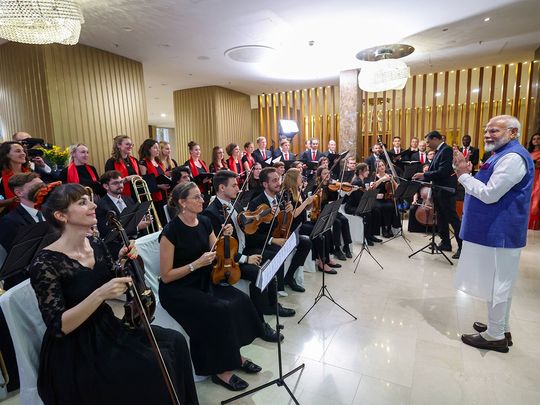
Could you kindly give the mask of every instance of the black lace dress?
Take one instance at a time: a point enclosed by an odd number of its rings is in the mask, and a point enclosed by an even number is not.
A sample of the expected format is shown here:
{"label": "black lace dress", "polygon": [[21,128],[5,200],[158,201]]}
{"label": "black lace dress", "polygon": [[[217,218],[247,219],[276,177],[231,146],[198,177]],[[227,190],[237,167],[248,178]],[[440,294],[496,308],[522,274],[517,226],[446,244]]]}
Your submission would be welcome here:
{"label": "black lace dress", "polygon": [[[115,276],[111,258],[100,239],[90,239],[94,250],[95,264],[93,269],[88,268],[62,253],[44,249],[37,255],[30,267],[31,283],[36,293],[41,312],[47,328],[42,343],[38,381],[38,392],[45,404],[87,405],[104,404],[172,404],[158,364],[143,330],[127,328],[113,313],[111,307],[104,303],[78,328],[66,335],[61,331],[62,313],[80,303],[95,290]],[[198,404],[187,344],[182,335],[175,331],[157,327],[152,327],[164,357],[182,404]]]}

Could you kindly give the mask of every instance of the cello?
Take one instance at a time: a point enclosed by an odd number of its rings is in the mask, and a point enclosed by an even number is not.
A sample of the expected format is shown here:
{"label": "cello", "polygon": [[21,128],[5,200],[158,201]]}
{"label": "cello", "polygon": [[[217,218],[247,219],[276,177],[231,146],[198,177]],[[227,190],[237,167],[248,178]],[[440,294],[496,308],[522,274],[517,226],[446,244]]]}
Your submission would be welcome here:
{"label": "cello", "polygon": [[[156,299],[151,289],[145,284],[143,264],[138,260],[132,260],[126,257],[119,262],[116,266],[116,270],[123,276],[131,276],[132,282],[127,285],[127,290],[128,302],[124,305],[125,313],[123,321],[133,328],[138,328],[142,327],[146,332],[149,342],[158,362],[163,378],[171,399],[171,403],[175,405],[181,405],[170,374],[159,347],[155,336],[150,324],[154,317],[153,315],[156,307]],[[116,229],[121,237],[124,247],[128,248],[130,244],[129,238],[123,226],[117,217],[115,211],[109,211],[107,215],[107,221],[109,225]]]}

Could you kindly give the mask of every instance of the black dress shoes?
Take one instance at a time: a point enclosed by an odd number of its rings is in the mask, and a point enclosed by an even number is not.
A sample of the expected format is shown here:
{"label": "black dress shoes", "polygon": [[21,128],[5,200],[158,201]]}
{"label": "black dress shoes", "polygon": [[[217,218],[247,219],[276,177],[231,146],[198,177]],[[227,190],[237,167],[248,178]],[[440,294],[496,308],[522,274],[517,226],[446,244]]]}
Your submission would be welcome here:
{"label": "black dress shoes", "polygon": [[[279,312],[279,316],[282,317],[291,317],[295,315],[296,313],[294,309],[290,308],[283,307],[281,304],[278,304],[279,308],[278,310]],[[275,314],[275,311],[272,313]]]}
{"label": "black dress shoes", "polygon": [[370,239],[366,238],[366,242],[368,246],[374,246],[374,242]]}
{"label": "black dress shoes", "polygon": [[287,285],[294,291],[299,292],[305,292],[305,288],[301,286],[293,279],[289,280],[286,280],[285,283]]}
{"label": "black dress shoes", "polygon": [[456,252],[452,257],[452,259],[459,259],[460,257],[461,252],[461,248],[458,248],[458,250]]}
{"label": "black dress shoes", "polygon": [[461,336],[461,340],[466,344],[479,349],[491,350],[503,353],[507,353],[509,351],[507,339],[506,338],[494,341],[489,341],[485,339],[479,334],[465,334]]}
{"label": "black dress shoes", "polygon": [[[479,322],[474,322],[473,327],[478,333],[485,332],[487,329],[487,325],[483,323]],[[510,332],[506,332],[504,335],[507,340],[509,348],[511,346],[513,346],[512,336]]]}
{"label": "black dress shoes", "polygon": [[341,268],[342,266],[340,264],[336,263],[327,263],[328,266],[332,268]]}
{"label": "black dress shoes", "polygon": [[370,236],[372,237],[368,237],[367,239],[372,241],[373,242],[381,243],[382,241],[383,240],[375,236]]}
{"label": "black dress shoes", "polygon": [[452,246],[449,244],[445,244],[441,243],[437,246],[440,251],[446,251],[451,252],[452,250]]}
{"label": "black dress shoes", "polygon": [[263,369],[262,368],[251,361],[247,359],[246,359],[242,365],[241,364],[240,370],[241,370],[249,374],[255,374],[261,371]]}
{"label": "black dress shoes", "polygon": [[215,375],[212,375],[211,379],[214,384],[220,385],[232,391],[240,391],[245,389],[250,385],[246,381],[239,377],[234,373],[229,380],[229,382],[224,381]]}
{"label": "black dress shoes", "polygon": [[347,245],[345,245],[344,248],[344,252],[346,257],[348,258],[352,258],[352,253],[349,246]]}
{"label": "black dress shoes", "polygon": [[336,248],[333,254],[335,258],[339,260],[344,261],[346,260],[346,256],[345,255],[340,248]]}
{"label": "black dress shoes", "polygon": [[272,329],[272,328],[269,324],[265,322],[263,325],[263,335],[260,337],[264,340],[268,342],[276,343],[278,341],[278,337],[282,342],[284,338],[282,334]]}

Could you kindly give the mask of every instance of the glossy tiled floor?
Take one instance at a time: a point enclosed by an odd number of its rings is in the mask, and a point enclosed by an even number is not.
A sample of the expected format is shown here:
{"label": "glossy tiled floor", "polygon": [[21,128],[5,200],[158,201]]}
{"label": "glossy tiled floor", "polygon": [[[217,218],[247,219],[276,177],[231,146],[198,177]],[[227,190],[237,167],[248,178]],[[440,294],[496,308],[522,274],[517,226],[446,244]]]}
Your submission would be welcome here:
{"label": "glossy tiled floor", "polygon": [[[472,332],[472,322],[486,319],[486,304],[453,289],[454,268],[439,257],[422,253],[408,260],[409,251],[403,240],[398,239],[386,244],[373,247],[371,251],[384,267],[381,271],[368,255],[364,253],[356,274],[352,260],[348,260],[337,276],[327,276],[328,290],[340,304],[358,317],[356,321],[328,300],[323,299],[298,326],[297,321],[311,305],[321,283],[321,273],[305,273],[306,293],[291,293],[280,302],[297,310],[297,317],[284,319],[283,363],[285,372],[302,363],[306,368],[286,380],[301,404],[313,405],[370,404],[437,404],[540,404],[540,273],[540,232],[529,233],[528,245],[522,255],[520,275],[515,289],[511,318],[514,346],[508,354],[481,351],[461,344],[460,332]],[[257,340],[254,344],[243,349],[243,354],[264,368],[257,376],[240,375],[254,387],[275,378],[278,372],[276,345]],[[273,386],[234,403],[239,404],[262,404],[275,405],[292,403],[285,389]],[[217,404],[233,394],[207,380],[197,384],[201,405]],[[406,234],[415,250],[428,241],[422,234]],[[6,403],[18,403],[16,396]],[[268,317],[269,322],[274,323],[273,317]]]}

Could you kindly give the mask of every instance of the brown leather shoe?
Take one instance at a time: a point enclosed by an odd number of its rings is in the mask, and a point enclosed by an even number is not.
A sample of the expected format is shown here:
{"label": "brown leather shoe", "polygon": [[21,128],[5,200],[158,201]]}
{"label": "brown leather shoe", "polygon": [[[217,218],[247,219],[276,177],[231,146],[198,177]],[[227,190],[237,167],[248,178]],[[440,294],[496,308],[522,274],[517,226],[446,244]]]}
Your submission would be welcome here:
{"label": "brown leather shoe", "polygon": [[[473,327],[477,332],[485,332],[487,329],[487,325],[483,323],[479,322],[474,322]],[[512,337],[510,332],[506,332],[504,335],[508,342],[508,347],[513,346],[513,344]]]}
{"label": "brown leather shoe", "polygon": [[492,350],[503,353],[507,353],[509,351],[508,344],[506,338],[494,341],[489,341],[485,339],[479,334],[465,334],[461,336],[461,340],[466,344],[480,349],[488,350]]}

